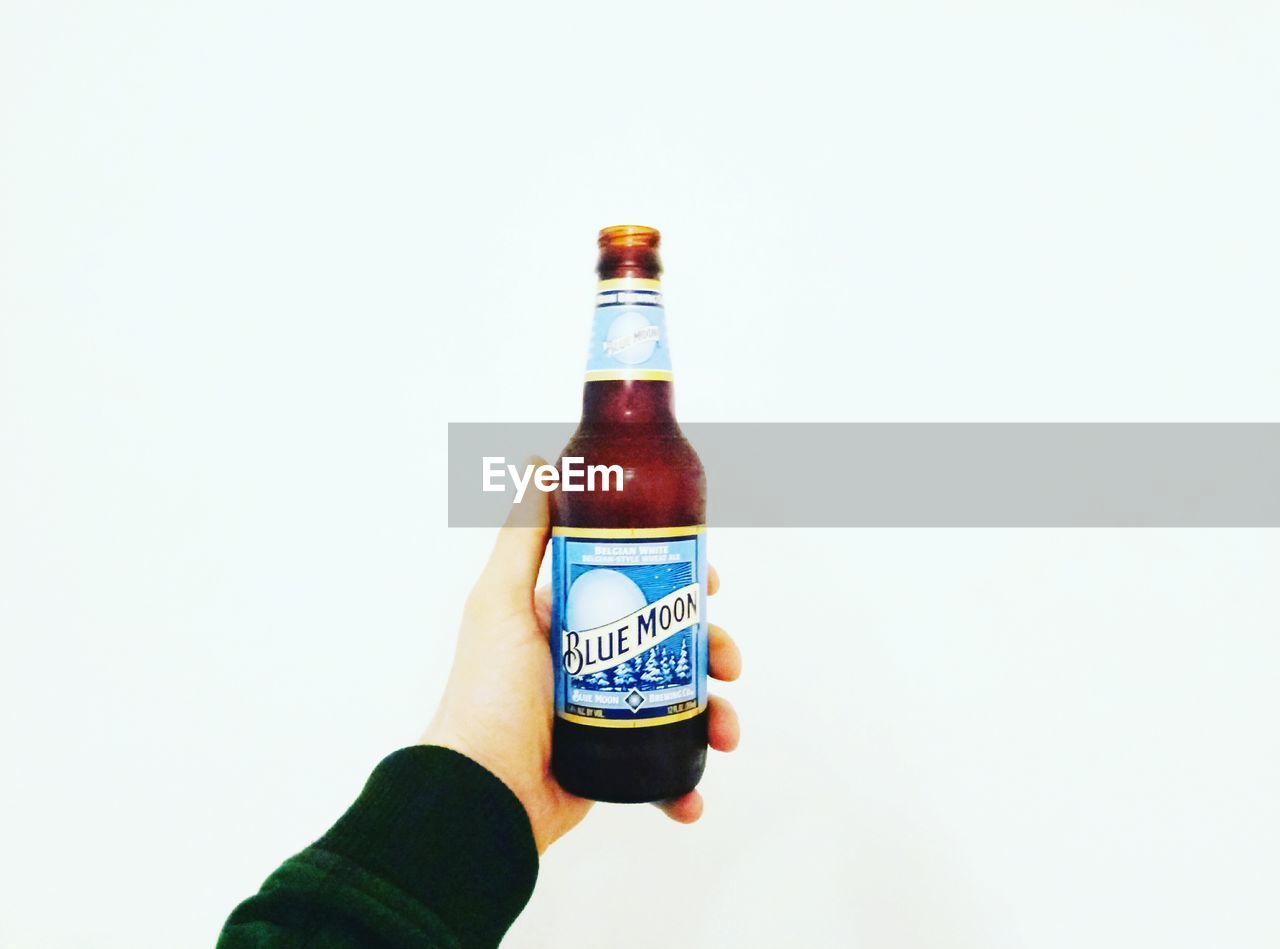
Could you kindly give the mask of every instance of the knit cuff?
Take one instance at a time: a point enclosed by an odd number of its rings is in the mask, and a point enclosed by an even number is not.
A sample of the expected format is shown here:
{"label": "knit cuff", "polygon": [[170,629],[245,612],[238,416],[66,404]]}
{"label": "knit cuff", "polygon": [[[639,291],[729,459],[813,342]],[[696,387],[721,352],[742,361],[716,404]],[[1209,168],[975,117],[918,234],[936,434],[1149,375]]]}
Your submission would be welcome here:
{"label": "knit cuff", "polygon": [[463,754],[438,746],[413,746],[392,753],[377,766],[355,804],[315,846],[344,857],[401,889],[431,910],[467,946],[495,946],[525,906],[534,889],[539,860],[529,819],[519,800],[501,780]]}

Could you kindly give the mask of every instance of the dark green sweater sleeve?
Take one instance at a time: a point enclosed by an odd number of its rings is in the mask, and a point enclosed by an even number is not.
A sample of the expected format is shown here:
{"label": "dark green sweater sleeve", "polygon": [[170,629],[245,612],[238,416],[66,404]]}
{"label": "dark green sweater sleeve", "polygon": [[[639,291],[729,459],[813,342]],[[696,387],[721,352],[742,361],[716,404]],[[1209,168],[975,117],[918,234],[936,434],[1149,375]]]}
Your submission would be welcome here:
{"label": "dark green sweater sleeve", "polygon": [[537,876],[538,858],[529,820],[520,802],[504,783],[468,757],[438,746],[415,746],[394,752],[377,766],[356,802],[324,837],[283,864],[254,895],[235,908],[222,932],[217,949],[414,949],[495,947],[529,899]]}

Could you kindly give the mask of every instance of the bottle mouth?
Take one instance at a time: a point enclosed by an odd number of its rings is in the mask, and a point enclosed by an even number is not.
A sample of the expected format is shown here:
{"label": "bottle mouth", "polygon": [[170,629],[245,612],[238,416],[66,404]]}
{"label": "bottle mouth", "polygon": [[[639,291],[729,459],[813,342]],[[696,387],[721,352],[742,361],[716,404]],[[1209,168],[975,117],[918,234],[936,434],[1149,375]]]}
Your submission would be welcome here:
{"label": "bottle mouth", "polygon": [[601,229],[598,240],[599,250],[597,273],[601,279],[628,278],[657,279],[662,271],[658,250],[660,235],[656,228],[638,225],[614,225]]}
{"label": "bottle mouth", "polygon": [[648,247],[656,249],[660,242],[660,232],[655,228],[639,225],[613,225],[600,229],[598,243],[601,249],[612,247]]}

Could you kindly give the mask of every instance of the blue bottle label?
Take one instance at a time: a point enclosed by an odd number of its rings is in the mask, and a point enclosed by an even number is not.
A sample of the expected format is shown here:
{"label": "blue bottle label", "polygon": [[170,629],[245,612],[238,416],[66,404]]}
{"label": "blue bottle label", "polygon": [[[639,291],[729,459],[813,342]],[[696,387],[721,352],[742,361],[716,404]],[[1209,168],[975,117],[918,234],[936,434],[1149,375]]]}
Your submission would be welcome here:
{"label": "blue bottle label", "polygon": [[552,657],[555,670],[555,707],[557,716],[576,723],[606,727],[641,727],[665,724],[693,717],[706,707],[707,636],[704,612],[707,578],[704,529],[697,526],[680,528],[603,530],[556,527],[552,537]]}
{"label": "blue bottle label", "polygon": [[657,280],[629,278],[601,281],[597,294],[596,307],[587,359],[587,380],[627,379],[671,380],[671,364],[664,308]]}

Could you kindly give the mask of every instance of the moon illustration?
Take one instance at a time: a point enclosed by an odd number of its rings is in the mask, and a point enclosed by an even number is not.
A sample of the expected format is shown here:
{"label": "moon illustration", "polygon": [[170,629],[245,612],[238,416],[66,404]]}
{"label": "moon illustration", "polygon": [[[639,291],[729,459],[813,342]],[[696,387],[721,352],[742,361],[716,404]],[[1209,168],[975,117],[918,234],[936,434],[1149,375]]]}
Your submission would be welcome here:
{"label": "moon illustration", "polygon": [[567,598],[565,622],[567,629],[575,631],[590,629],[604,625],[642,608],[647,604],[647,599],[635,582],[619,571],[603,568],[587,571],[574,581],[570,588]]}

